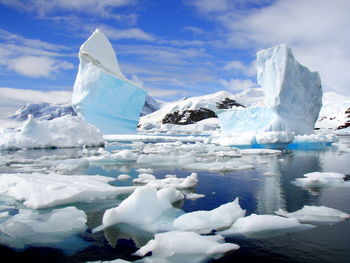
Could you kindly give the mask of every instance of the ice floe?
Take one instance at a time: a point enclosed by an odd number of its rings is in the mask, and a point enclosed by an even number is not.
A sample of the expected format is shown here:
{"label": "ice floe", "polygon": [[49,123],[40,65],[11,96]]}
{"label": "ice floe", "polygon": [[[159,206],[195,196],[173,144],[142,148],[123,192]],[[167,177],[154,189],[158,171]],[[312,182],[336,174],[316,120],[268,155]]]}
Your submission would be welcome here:
{"label": "ice floe", "polygon": [[83,202],[90,202],[97,199],[103,199],[123,194],[131,193],[134,189],[134,187],[115,187],[107,183],[114,180],[113,178],[101,176],[73,175],[47,174],[41,174],[35,173],[33,174],[0,174],[0,194],[6,195],[15,198],[16,200],[23,201],[25,206],[36,209],[51,207],[65,204]]}
{"label": "ice floe", "polygon": [[128,180],[132,177],[126,174],[120,174],[117,178],[117,180],[124,181],[124,180]]}
{"label": "ice floe", "polygon": [[144,262],[201,262],[208,258],[217,258],[230,251],[239,249],[238,245],[231,243],[224,243],[223,237],[219,235],[209,236],[202,236],[194,232],[174,231],[164,233],[156,234],[153,240],[151,240],[144,246],[139,249],[134,255],[144,256],[151,251],[153,256],[144,258]]}
{"label": "ice floe", "polygon": [[173,187],[180,190],[182,189],[186,189],[191,188],[196,186],[198,182],[197,175],[196,173],[192,173],[191,175],[186,177],[187,178],[178,178],[174,175],[167,175],[166,178],[162,179],[156,179],[155,175],[149,174],[139,174],[137,178],[133,180],[133,183],[142,184],[146,184],[155,188]]}
{"label": "ice floe", "polygon": [[172,205],[172,203],[184,198],[183,194],[173,188],[164,188],[157,191],[154,187],[148,186],[142,186],[137,189],[117,207],[106,210],[103,216],[102,225],[94,230],[97,231],[114,225],[123,223],[131,225],[148,232],[157,232],[168,224],[174,220],[176,212]]}
{"label": "ice floe", "polygon": [[75,235],[86,230],[87,217],[85,212],[74,207],[68,207],[60,209],[56,209],[50,212],[43,212],[41,213],[27,209],[20,209],[18,213],[0,224],[0,243],[8,245],[13,247],[20,248],[24,247],[28,245],[35,246],[50,246],[50,244],[60,242],[71,235]]}
{"label": "ice floe", "polygon": [[30,115],[27,120],[20,129],[12,130],[4,130],[0,131],[0,149],[6,149],[51,148],[77,147],[88,146],[99,146],[104,144],[104,140],[100,131],[95,127],[84,122],[80,117],[68,115],[51,120],[41,120],[43,121],[36,120]]}
{"label": "ice floe", "polygon": [[344,184],[346,184],[345,183],[344,179],[345,175],[341,173],[329,172],[314,172],[310,173],[304,174],[304,178],[298,178],[293,182],[297,185],[303,187],[316,187],[335,186],[340,186]]}
{"label": "ice floe", "polygon": [[274,215],[259,215],[253,214],[246,217],[242,217],[238,218],[235,222],[228,230],[221,231],[217,233],[225,236],[236,235],[241,234],[248,237],[266,237],[295,231],[299,230],[303,228],[311,228],[314,226],[308,225],[304,225],[300,224],[296,218],[287,218]]}
{"label": "ice floe", "polygon": [[281,209],[275,211],[276,214],[281,216],[297,218],[300,222],[329,222],[329,223],[342,221],[346,219],[349,219],[349,214],[348,214],[336,209],[327,207],[325,206],[308,206],[306,205],[301,209],[294,212],[288,213],[288,212]]}
{"label": "ice floe", "polygon": [[209,211],[196,211],[189,213],[187,213],[175,219],[174,223],[173,223],[176,228],[181,230],[188,231],[196,232],[202,234],[209,233],[213,230],[219,230],[224,229],[229,227],[239,218],[245,216],[246,211],[240,207],[238,197],[233,202],[229,202]]}

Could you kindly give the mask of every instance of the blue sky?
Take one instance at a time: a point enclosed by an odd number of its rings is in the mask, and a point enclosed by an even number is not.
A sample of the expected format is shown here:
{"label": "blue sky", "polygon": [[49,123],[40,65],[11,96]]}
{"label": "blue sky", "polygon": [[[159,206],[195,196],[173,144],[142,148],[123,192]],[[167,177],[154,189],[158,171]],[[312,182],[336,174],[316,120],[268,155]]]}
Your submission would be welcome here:
{"label": "blue sky", "polygon": [[[80,46],[98,26],[110,40],[116,51],[122,72],[130,79],[142,85],[151,95],[164,100],[174,100],[179,98],[212,93],[221,90],[238,92],[255,86],[255,55],[258,50],[286,42],[292,48],[297,59],[309,68],[320,72],[325,90],[349,95],[350,69],[350,17],[347,12],[350,8],[350,1],[344,0],[189,0],[28,0],[0,0],[0,104],[12,97],[18,103],[28,100],[45,100],[51,102],[62,102],[68,99],[73,86],[79,62],[77,55]],[[17,91],[24,88],[28,91]]]}

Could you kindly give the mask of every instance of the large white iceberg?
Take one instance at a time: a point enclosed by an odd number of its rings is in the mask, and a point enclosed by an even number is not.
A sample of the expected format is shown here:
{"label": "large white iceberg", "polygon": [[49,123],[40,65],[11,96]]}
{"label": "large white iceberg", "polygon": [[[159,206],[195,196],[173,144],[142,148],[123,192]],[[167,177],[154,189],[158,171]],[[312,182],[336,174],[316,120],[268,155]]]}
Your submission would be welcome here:
{"label": "large white iceberg", "polygon": [[85,43],[81,46],[79,54],[80,63],[78,73],[76,79],[72,96],[72,104],[77,113],[83,116],[84,120],[100,129],[105,134],[124,134],[135,133],[142,108],[145,102],[146,92],[142,89],[136,86],[126,79],[121,72],[113,47],[104,34],[98,28]]}
{"label": "large white iceberg", "polygon": [[257,65],[258,69],[257,82],[264,89],[266,107],[237,108],[223,112],[218,115],[221,128],[223,132],[228,133],[248,132],[255,131],[261,132],[270,131],[285,131],[294,132],[298,135],[309,134],[313,132],[314,125],[318,117],[319,112],[322,105],[322,90],[321,81],[318,72],[313,72],[298,62],[294,57],[291,49],[283,44],[257,52]]}
{"label": "large white iceberg", "polygon": [[28,119],[19,130],[0,130],[0,149],[11,149],[34,148],[54,148],[71,147],[94,146],[104,145],[104,141],[102,133],[93,126],[84,122],[80,117],[68,115],[51,120],[35,120],[30,114]]}

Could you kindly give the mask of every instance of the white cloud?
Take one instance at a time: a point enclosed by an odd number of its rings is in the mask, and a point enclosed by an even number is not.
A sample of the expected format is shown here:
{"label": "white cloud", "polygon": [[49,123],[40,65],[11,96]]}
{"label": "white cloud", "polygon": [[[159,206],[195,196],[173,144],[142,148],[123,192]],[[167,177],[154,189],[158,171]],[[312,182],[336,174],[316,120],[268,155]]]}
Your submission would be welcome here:
{"label": "white cloud", "polygon": [[49,0],[51,1],[43,0],[0,0],[0,4],[3,4],[17,9],[23,11],[30,12],[34,12],[40,15],[44,15],[58,11],[75,11],[88,14],[96,15],[104,17],[109,17],[113,16],[113,9],[134,4],[137,0]]}
{"label": "white cloud", "polygon": [[52,74],[62,69],[66,70],[74,68],[72,64],[64,61],[61,61],[48,57],[26,56],[22,56],[14,59],[7,60],[7,67],[12,70],[13,70],[22,75],[35,78],[42,77],[52,77]]}
{"label": "white cloud", "polygon": [[242,73],[246,76],[247,76],[251,77],[256,76],[257,72],[256,67],[256,60],[253,61],[249,64],[251,65],[244,65],[241,61],[235,60],[229,62],[224,66],[224,70],[231,71],[235,72]]}
{"label": "white cloud", "polygon": [[228,80],[220,79],[220,83],[227,89],[231,90],[232,91],[241,91],[252,88],[256,88],[257,86],[258,85],[249,79],[230,79]]}
{"label": "white cloud", "polygon": [[119,29],[110,27],[103,25],[98,27],[107,35],[108,38],[112,40],[129,39],[134,39],[146,41],[154,41],[156,38],[151,34],[144,32],[142,29],[138,28]]}
{"label": "white cloud", "polygon": [[149,93],[147,94],[153,97],[163,97],[180,96],[186,96],[186,92],[181,90],[166,89],[162,89],[152,88],[145,87],[145,90]]}
{"label": "white cloud", "polygon": [[199,12],[204,13],[218,12],[222,11],[226,11],[229,7],[229,1],[227,0],[191,0],[189,1],[184,1],[184,3],[191,5],[193,5]]}
{"label": "white cloud", "polygon": [[203,35],[205,32],[205,30],[201,28],[197,27],[189,26],[187,26],[183,28],[183,30],[192,32],[193,33],[199,35]]}
{"label": "white cloud", "polygon": [[42,91],[36,90],[18,89],[12,88],[0,87],[0,118],[8,116],[12,114],[20,108],[28,103],[37,102],[44,102],[58,104],[64,104],[69,102],[71,98],[71,91]]}

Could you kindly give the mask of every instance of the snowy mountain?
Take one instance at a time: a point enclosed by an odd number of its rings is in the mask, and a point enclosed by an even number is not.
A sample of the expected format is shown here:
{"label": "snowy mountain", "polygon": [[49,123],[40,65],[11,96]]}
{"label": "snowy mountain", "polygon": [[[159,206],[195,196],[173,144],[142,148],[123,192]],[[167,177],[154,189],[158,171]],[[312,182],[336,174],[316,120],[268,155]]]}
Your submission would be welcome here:
{"label": "snowy mountain", "polygon": [[198,133],[209,132],[218,129],[217,112],[223,109],[227,109],[235,107],[245,107],[257,103],[263,104],[263,94],[258,87],[248,92],[237,94],[233,94],[226,91],[222,91],[207,95],[189,98],[185,98],[181,100],[164,105],[161,109],[146,116],[140,117],[139,127],[139,131],[144,132],[163,132]]}
{"label": "snowy mountain", "polygon": [[141,116],[144,116],[152,113],[160,109],[160,104],[152,97],[148,95],[146,97],[145,103],[141,112]]}
{"label": "snowy mountain", "polygon": [[77,115],[72,106],[68,105],[58,105],[47,103],[31,103],[26,105],[21,108],[15,113],[13,115],[6,117],[9,119],[17,121],[24,121],[28,119],[28,115],[32,115],[35,119],[42,120],[50,120],[67,115],[71,115],[75,116]]}
{"label": "snowy mountain", "polygon": [[318,120],[315,125],[316,128],[321,129],[340,129],[345,128],[350,126],[350,98],[346,97],[334,92],[325,92],[323,95],[323,105],[320,112]]}

